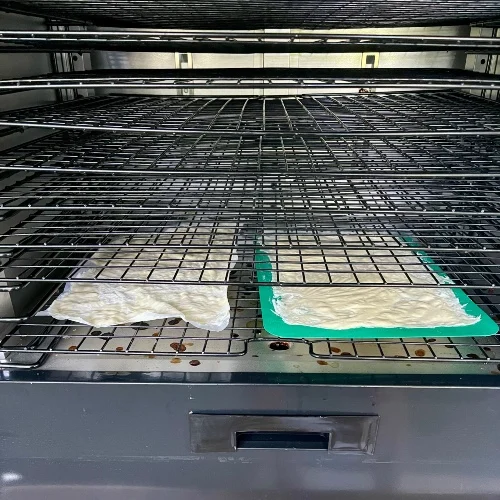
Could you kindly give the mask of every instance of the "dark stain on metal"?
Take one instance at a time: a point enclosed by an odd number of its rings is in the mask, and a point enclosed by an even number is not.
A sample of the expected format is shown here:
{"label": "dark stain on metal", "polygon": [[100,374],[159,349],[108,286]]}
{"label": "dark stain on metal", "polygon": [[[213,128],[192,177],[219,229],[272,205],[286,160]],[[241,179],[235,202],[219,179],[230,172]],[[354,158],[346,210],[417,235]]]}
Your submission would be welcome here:
{"label": "dark stain on metal", "polygon": [[137,322],[131,324],[131,327],[137,330],[143,330],[149,328],[149,324],[145,322]]}
{"label": "dark stain on metal", "polygon": [[467,358],[472,359],[480,359],[480,358],[477,354],[473,353],[470,353],[466,355]]}
{"label": "dark stain on metal", "polygon": [[170,344],[170,346],[174,351],[181,352],[185,352],[187,348],[186,347],[184,344],[181,344],[177,342],[174,342]]}
{"label": "dark stain on metal", "polygon": [[290,347],[289,342],[277,341],[269,344],[269,348],[273,350],[278,351],[288,350]]}

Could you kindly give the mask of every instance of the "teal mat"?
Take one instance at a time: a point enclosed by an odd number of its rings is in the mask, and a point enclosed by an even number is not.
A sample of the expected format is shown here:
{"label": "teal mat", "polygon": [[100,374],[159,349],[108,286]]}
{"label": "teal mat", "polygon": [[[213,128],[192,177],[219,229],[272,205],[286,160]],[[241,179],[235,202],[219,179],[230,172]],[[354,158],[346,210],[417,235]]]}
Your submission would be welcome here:
{"label": "teal mat", "polygon": [[[319,338],[349,338],[366,339],[370,338],[433,337],[467,337],[488,336],[496,334],[499,328],[495,322],[460,289],[454,287],[452,290],[467,314],[481,318],[475,324],[463,326],[449,326],[430,328],[373,328],[367,327],[336,330],[300,325],[292,325],[285,323],[281,317],[275,312],[273,303],[274,297],[272,286],[259,286],[259,293],[262,313],[263,327],[269,334],[286,338],[314,339]],[[272,264],[266,252],[262,250],[256,250],[256,262],[257,276],[260,282],[272,282]],[[423,252],[416,251],[415,254],[437,275],[449,279],[445,273]],[[412,241],[406,238],[401,238],[412,246],[416,245]]]}

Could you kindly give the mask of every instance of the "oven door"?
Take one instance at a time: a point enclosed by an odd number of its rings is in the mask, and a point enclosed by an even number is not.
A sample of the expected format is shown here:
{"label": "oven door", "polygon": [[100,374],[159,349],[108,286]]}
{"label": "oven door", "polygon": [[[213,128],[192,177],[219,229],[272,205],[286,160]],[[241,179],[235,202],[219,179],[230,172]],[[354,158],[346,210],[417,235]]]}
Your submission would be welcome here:
{"label": "oven door", "polygon": [[352,499],[357,498],[404,499],[409,498],[497,499],[500,494],[497,466],[499,454],[495,432],[500,403],[497,391],[485,388],[361,387],[271,384],[257,385],[241,384],[153,383],[126,380],[132,375],[122,374],[120,381],[93,383],[37,383],[4,381],[0,386],[3,408],[0,414],[2,498],[6,500],[76,500],[94,498],[113,500],[120,498],[190,500],[194,498],[213,499]]}

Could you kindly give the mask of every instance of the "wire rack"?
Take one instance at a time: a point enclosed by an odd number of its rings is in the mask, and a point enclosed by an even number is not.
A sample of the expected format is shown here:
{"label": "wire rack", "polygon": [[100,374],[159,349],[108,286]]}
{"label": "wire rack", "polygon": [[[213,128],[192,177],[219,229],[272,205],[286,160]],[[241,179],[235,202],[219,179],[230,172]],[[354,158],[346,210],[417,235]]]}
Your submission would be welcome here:
{"label": "wire rack", "polygon": [[476,21],[489,21],[500,18],[500,8],[496,0],[442,0],[438,2],[425,0],[415,3],[399,0],[387,0],[382,3],[371,0],[306,0],[252,1],[217,0],[213,1],[195,0],[96,0],[86,3],[67,0],[19,0],[2,2],[2,9],[35,13],[50,18],[82,21],[104,26],[119,26],[184,29],[229,29],[242,30],[266,28],[287,28],[324,29],[338,27],[383,26],[410,26],[461,24]]}
{"label": "wire rack", "polygon": [[200,134],[279,137],[283,136],[306,137],[366,137],[466,135],[500,135],[500,104],[475,96],[457,91],[391,94],[342,94],[321,97],[271,98],[192,98],[170,97],[108,96],[95,97],[8,112],[0,114],[0,125],[68,129],[122,131],[161,134],[170,133],[200,136]]}
{"label": "wire rack", "polygon": [[[468,338],[404,338],[364,340],[358,339],[329,339],[313,341],[272,337],[263,328],[257,289],[229,286],[228,296],[231,307],[231,321],[223,332],[212,332],[194,327],[180,318],[172,318],[106,328],[97,328],[36,316],[2,319],[14,323],[9,332],[0,342],[0,351],[8,357],[1,365],[29,368],[36,366],[40,356],[59,353],[75,355],[106,355],[110,356],[131,355],[150,358],[161,357],[170,357],[173,364],[179,363],[182,357],[198,358],[191,362],[192,366],[197,366],[200,359],[211,357],[238,357],[248,354],[249,346],[256,342],[265,343],[271,352],[288,350],[295,343],[306,344],[312,357],[320,359],[399,361],[455,361],[485,363],[498,363],[500,359],[500,343],[496,337]],[[484,296],[471,294],[472,298],[490,312],[497,311],[499,295]],[[42,309],[61,291],[57,287],[37,308]],[[243,267],[235,273],[246,273]]]}
{"label": "wire rack", "polygon": [[191,89],[249,89],[262,88],[285,89],[291,88],[318,89],[330,89],[367,87],[409,89],[441,89],[445,88],[494,90],[500,88],[500,76],[461,70],[409,69],[301,69],[278,68],[252,69],[237,69],[161,70],[108,70],[66,73],[0,80],[0,93],[8,93],[26,90],[49,88],[83,88],[172,89],[178,88]]}
{"label": "wire rack", "polygon": [[[4,220],[24,213],[26,217],[6,231],[0,241],[0,249],[5,260],[0,269],[12,273],[6,287],[26,282],[89,282],[159,284],[226,284],[230,282],[228,254],[238,254],[252,265],[252,276],[247,283],[280,284],[285,278],[289,286],[407,286],[481,288],[493,288],[498,285],[499,250],[498,237],[498,181],[493,179],[447,179],[446,183],[433,179],[379,179],[340,180],[319,175],[315,179],[275,175],[240,178],[236,175],[214,179],[176,177],[136,179],[115,176],[82,176],[58,174],[31,174],[5,188],[1,196]],[[433,271],[419,260],[407,262],[419,252],[425,252],[454,282],[444,282],[436,278]],[[268,252],[276,277],[268,282],[259,275],[257,250]],[[353,276],[349,283],[337,283],[335,278],[347,272]],[[306,257],[313,257],[314,273],[307,272]],[[96,275],[82,275],[79,271],[92,268]],[[231,234],[220,235],[220,228],[231,228]],[[210,253],[215,260],[207,268],[207,260]],[[433,280],[420,281],[424,274]],[[101,251],[99,259],[91,256]],[[115,274],[109,275],[110,265]]]}
{"label": "wire rack", "polygon": [[264,174],[299,174],[303,178],[322,176],[353,179],[370,177],[396,179],[431,178],[485,178],[499,176],[500,140],[496,137],[467,136],[457,137],[402,137],[378,138],[270,137],[264,136],[257,139],[243,136],[179,135],[118,134],[114,133],[68,131],[54,134],[0,153],[0,166],[4,175],[11,175],[12,171],[51,172],[162,176],[173,174],[179,176],[220,178],[236,174],[241,178]]}
{"label": "wire rack", "polygon": [[[482,133],[495,127],[499,115],[494,103],[456,92],[399,95],[347,96],[295,99],[164,99],[108,97],[37,109],[32,116],[41,116],[40,110],[64,109],[68,116],[83,111],[100,118],[111,102],[119,119],[119,103],[167,103],[172,108],[161,118],[177,120],[178,128],[197,120],[195,130],[210,131],[222,114],[236,134],[186,134],[158,135],[63,131],[1,153],[0,166],[3,170],[0,215],[6,227],[0,240],[0,269],[5,275],[1,290],[18,291],[43,284],[49,288],[48,295],[23,316],[1,318],[8,331],[0,345],[9,366],[34,367],[34,362],[18,360],[52,353],[169,356],[176,360],[183,356],[243,356],[253,342],[267,342],[270,349],[286,349],[291,340],[271,338],[262,328],[256,285],[337,286],[335,275],[346,270],[329,265],[330,257],[342,255],[353,279],[341,286],[460,287],[495,319],[499,320],[498,139]],[[58,283],[100,282],[141,284],[222,284],[230,286],[231,323],[224,332],[202,331],[177,318],[101,329],[36,316],[61,292]],[[493,337],[482,339],[401,339],[362,341],[357,339],[305,341],[312,356],[321,359],[462,361],[498,362],[500,343]],[[477,131],[471,135],[457,137],[441,132],[437,136],[381,137],[369,138],[323,137],[321,130],[375,130],[386,123],[403,130],[418,128]],[[266,250],[273,266],[273,281],[262,281],[255,253]],[[445,272],[451,281],[441,281],[423,260],[408,262],[405,257],[416,257],[421,251]],[[221,271],[216,280],[206,278],[208,254],[226,253],[210,270]],[[231,228],[232,236],[221,241],[216,235],[218,227]],[[306,272],[303,255],[316,259],[314,273]],[[239,256],[238,268],[229,269],[227,254]],[[152,110],[140,108],[133,117],[136,122]],[[181,272],[189,253],[189,281]],[[175,248],[175,259],[165,258],[167,247]],[[314,130],[313,135],[298,135],[293,129]],[[260,130],[258,137],[245,136],[246,129]],[[89,279],[79,273],[90,267],[94,273]],[[289,135],[266,133],[285,127]],[[203,242],[192,241],[193,226]],[[105,275],[111,264],[118,276]],[[97,251],[106,263],[91,259]],[[236,105],[238,110],[233,116],[226,107]],[[255,103],[257,111],[246,113]],[[283,279],[291,272],[293,281]],[[422,283],[423,275],[433,280]]]}
{"label": "wire rack", "polygon": [[332,177],[326,178],[319,174],[314,178],[306,178],[264,174],[240,178],[236,175],[214,179],[178,177],[158,178],[152,177],[142,180],[113,176],[87,176],[40,174],[7,186],[0,195],[2,210],[31,210],[41,204],[46,211],[68,212],[101,210],[110,212],[134,209],[151,212],[180,211],[187,213],[200,210],[209,213],[242,213],[249,216],[256,212],[272,213],[289,212],[293,215],[308,213],[316,215],[337,216],[378,215],[387,216],[392,214],[413,217],[422,215],[439,216],[445,215],[495,217],[498,213],[498,181],[491,178],[462,180],[450,179],[445,183],[431,179],[406,180],[402,179],[367,179],[349,180]]}
{"label": "wire rack", "polygon": [[[99,329],[67,321],[57,321],[50,318],[35,316],[27,318],[7,318],[10,322],[15,324],[12,330],[1,343],[0,348],[1,352],[22,353],[33,351],[40,353],[52,353],[61,352],[85,354],[129,354],[153,356],[191,356],[195,355],[214,356],[240,356],[246,354],[248,341],[256,338],[262,329],[262,321],[259,317],[259,303],[256,291],[247,291],[240,287],[231,287],[228,294],[232,312],[232,317],[226,330],[219,332],[212,332],[195,327],[179,318],[164,319]],[[38,307],[45,308],[61,290],[57,287]]]}
{"label": "wire rack", "polygon": [[394,35],[373,35],[327,34],[315,32],[287,33],[196,32],[134,31],[92,31],[88,30],[42,31],[14,31],[0,31],[0,52],[47,51],[57,52],[68,51],[75,52],[101,50],[171,52],[226,53],[285,52],[306,52],[310,53],[327,52],[347,53],[352,52],[380,52],[448,51],[450,50],[484,54],[500,52],[500,42],[498,38],[478,37],[459,37],[418,35],[414,36]]}
{"label": "wire rack", "polygon": [[[0,198],[0,217],[5,221],[23,219],[4,230],[0,245],[5,260],[0,268],[11,273],[7,288],[18,287],[31,281],[85,281],[75,274],[95,252],[104,248],[116,253],[113,260],[123,260],[123,275],[113,281],[183,283],[183,274],[175,273],[188,253],[197,284],[209,281],[203,276],[208,250],[225,249],[240,253],[253,266],[249,283],[259,282],[255,257],[256,250],[297,249],[295,285],[330,284],[341,269],[327,267],[305,278],[300,264],[302,252],[316,255],[318,262],[327,263],[333,252],[345,252],[355,279],[351,286],[366,286],[371,280],[358,280],[356,266],[367,252],[383,251],[371,256],[373,284],[387,284],[387,270],[400,286],[412,286],[412,264],[400,265],[397,260],[423,250],[450,276],[455,286],[491,288],[497,286],[498,260],[498,138],[486,137],[401,138],[360,140],[279,138],[275,139],[131,135],[90,132],[61,132],[15,148],[0,155],[0,166],[6,178]],[[220,225],[229,225],[237,236],[228,241],[203,240],[195,245],[200,254],[193,258],[193,242],[186,224],[197,227],[199,237],[209,236]],[[158,249],[173,246],[179,251],[174,260],[160,263]],[[230,282],[226,262],[223,258],[217,283]],[[160,277],[148,274],[158,268],[170,268],[173,274]],[[271,255],[279,280],[283,256]],[[132,271],[127,252],[136,253]],[[387,265],[387,251],[391,252],[393,269]],[[146,276],[135,276],[139,264]],[[450,286],[434,281],[427,286]],[[134,174],[149,174],[137,179]],[[338,241],[327,240],[334,235]]]}

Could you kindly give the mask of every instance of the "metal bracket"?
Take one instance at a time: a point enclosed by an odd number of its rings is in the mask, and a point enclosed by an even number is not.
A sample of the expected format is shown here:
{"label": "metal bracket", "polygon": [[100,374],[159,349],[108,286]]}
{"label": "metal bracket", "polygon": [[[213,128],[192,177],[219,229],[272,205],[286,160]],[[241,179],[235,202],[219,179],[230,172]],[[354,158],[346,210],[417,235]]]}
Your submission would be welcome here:
{"label": "metal bracket", "polygon": [[[371,69],[378,68],[379,64],[380,52],[363,52],[361,59],[361,68],[367,68]],[[366,92],[374,92],[377,90],[374,88],[362,88],[358,91],[361,93]]]}
{"label": "metal bracket", "polygon": [[[191,53],[179,52],[175,52],[175,69],[193,69],[193,61]],[[182,88],[177,89],[177,94],[186,96],[195,94],[193,89],[186,88],[180,87]]]}

